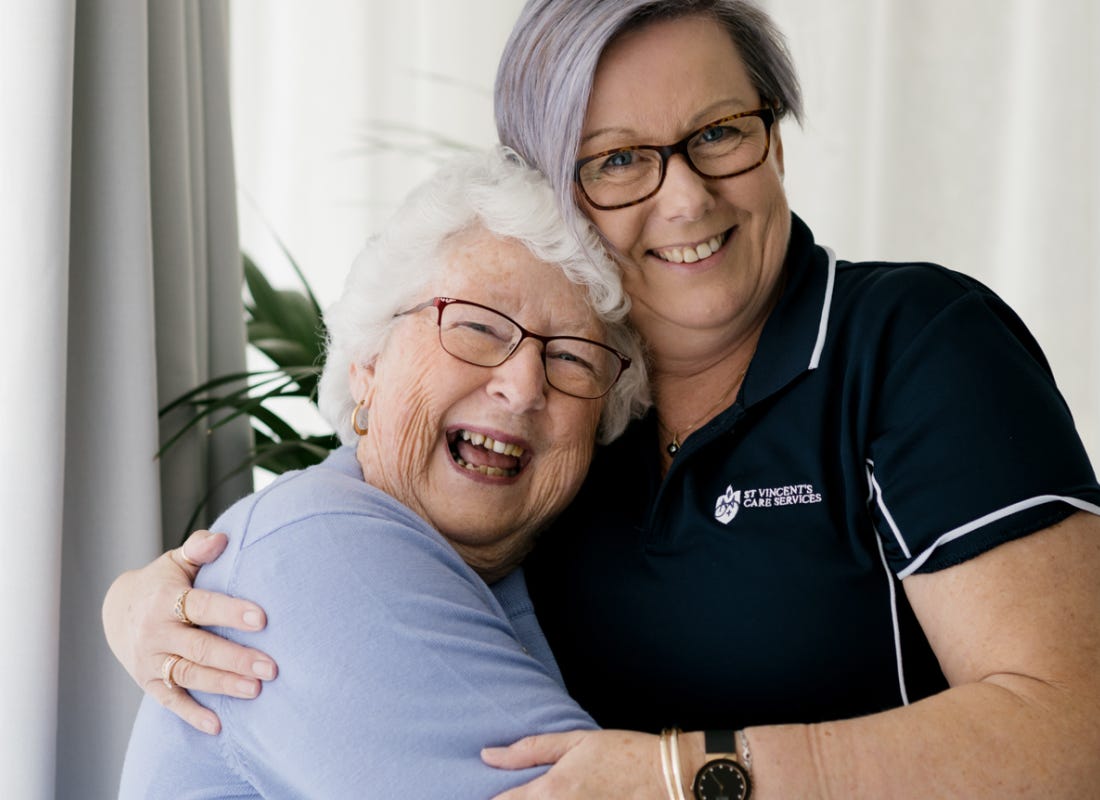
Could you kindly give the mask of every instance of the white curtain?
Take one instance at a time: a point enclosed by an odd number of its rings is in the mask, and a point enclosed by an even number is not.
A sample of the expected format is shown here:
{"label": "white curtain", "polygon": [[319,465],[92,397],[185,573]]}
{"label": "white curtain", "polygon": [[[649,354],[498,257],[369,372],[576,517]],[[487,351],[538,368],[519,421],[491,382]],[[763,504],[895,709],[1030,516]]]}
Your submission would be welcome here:
{"label": "white curtain", "polygon": [[[0,584],[0,625],[7,642],[0,664],[0,798],[108,798],[116,795],[119,769],[139,693],[110,655],[102,636],[98,610],[108,584],[121,570],[143,563],[179,538],[191,508],[226,463],[242,455],[249,433],[243,425],[230,432],[226,448],[208,446],[199,432],[165,463],[163,485],[158,462],[158,405],[207,377],[243,367],[243,331],[227,77],[227,9],[215,0],[167,3],[138,0],[39,0],[6,4],[0,34],[0,93],[5,117],[0,129],[0,223],[7,308],[0,329],[15,358],[5,365],[0,402],[7,429],[0,487],[5,578]],[[248,490],[239,482],[214,502]]]}
{"label": "white curtain", "polygon": [[1093,0],[920,0],[860,0],[808,4],[801,0],[768,0],[767,4],[788,35],[808,100],[805,129],[785,125],[787,184],[794,208],[843,259],[933,260],[979,278],[1010,302],[1042,345],[1096,467],[1100,469],[1100,211],[1100,4]]}
{"label": "white curtain", "polygon": [[499,54],[523,0],[319,0],[305,4],[289,0],[233,0],[231,4],[233,113],[237,150],[242,245],[274,279],[293,287],[295,281],[272,235],[283,239],[308,276],[324,306],[336,298],[349,265],[369,234],[375,232],[405,194],[456,148],[489,146],[495,139],[491,90]]}

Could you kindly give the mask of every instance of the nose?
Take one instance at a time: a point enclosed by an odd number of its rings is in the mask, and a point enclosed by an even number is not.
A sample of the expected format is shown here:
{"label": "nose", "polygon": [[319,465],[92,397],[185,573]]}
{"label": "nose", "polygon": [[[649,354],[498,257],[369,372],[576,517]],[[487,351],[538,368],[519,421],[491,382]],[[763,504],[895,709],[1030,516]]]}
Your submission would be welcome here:
{"label": "nose", "polygon": [[486,387],[490,395],[503,401],[511,412],[517,414],[540,410],[545,407],[548,388],[543,360],[541,343],[533,339],[527,339],[521,343],[515,352],[501,364],[491,369],[491,376]]}
{"label": "nose", "polygon": [[683,154],[674,154],[667,161],[665,177],[661,187],[656,196],[658,208],[665,218],[672,220],[697,220],[714,207],[714,197],[710,190],[707,180],[692,170]]}

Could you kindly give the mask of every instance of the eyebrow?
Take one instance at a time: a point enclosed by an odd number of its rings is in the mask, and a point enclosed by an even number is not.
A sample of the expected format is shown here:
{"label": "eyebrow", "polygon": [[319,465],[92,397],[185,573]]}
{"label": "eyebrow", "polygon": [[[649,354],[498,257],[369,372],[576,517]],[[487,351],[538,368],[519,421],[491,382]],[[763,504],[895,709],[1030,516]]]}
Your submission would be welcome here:
{"label": "eyebrow", "polygon": [[[712,121],[728,114],[734,114],[757,107],[745,102],[741,98],[733,97],[716,101],[697,112],[691,119],[690,126],[705,125],[707,121]],[[625,137],[638,135],[633,129],[624,127],[605,127],[593,131],[582,137],[579,144],[582,146],[599,137],[609,135],[620,135]],[[717,110],[723,107],[733,109],[727,112],[721,112]]]}

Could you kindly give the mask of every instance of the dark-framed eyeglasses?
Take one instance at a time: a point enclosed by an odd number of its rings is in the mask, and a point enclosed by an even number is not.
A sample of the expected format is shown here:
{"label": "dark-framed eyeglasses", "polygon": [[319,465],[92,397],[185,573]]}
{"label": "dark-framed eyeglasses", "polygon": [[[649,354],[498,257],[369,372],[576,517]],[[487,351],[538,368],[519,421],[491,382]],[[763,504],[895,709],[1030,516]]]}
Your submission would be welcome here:
{"label": "dark-framed eyeglasses", "polygon": [[435,297],[399,313],[395,317],[409,315],[430,307],[436,308],[440,344],[444,351],[464,362],[481,367],[497,367],[513,355],[524,339],[530,338],[542,343],[542,358],[547,384],[566,394],[585,399],[596,399],[605,395],[631,363],[629,357],[602,343],[575,336],[546,336],[529,331],[501,312],[474,302],[445,297]]}
{"label": "dark-framed eyeglasses", "polygon": [[775,121],[775,112],[770,106],[722,117],[694,131],[678,142],[670,145],[642,145],[610,149],[578,160],[575,165],[575,180],[586,200],[594,207],[601,210],[614,210],[643,202],[657,193],[666,175],[668,159],[675,154],[682,154],[690,168],[700,176],[710,179],[730,178],[751,171],[766,161],[770,147],[770,130]]}

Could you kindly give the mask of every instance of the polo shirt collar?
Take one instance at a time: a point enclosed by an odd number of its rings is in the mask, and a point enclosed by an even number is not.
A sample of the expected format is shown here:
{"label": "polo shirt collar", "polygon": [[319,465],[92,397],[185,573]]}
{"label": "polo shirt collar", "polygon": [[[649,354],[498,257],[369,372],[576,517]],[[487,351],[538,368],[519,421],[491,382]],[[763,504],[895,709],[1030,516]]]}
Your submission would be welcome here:
{"label": "polo shirt collar", "polygon": [[748,407],[767,398],[787,385],[803,373],[816,368],[825,343],[836,271],[836,259],[831,250],[815,245],[812,232],[798,216],[792,213],[791,234],[783,269],[784,289],[761,334],[755,356],[743,384],[743,403]]}

